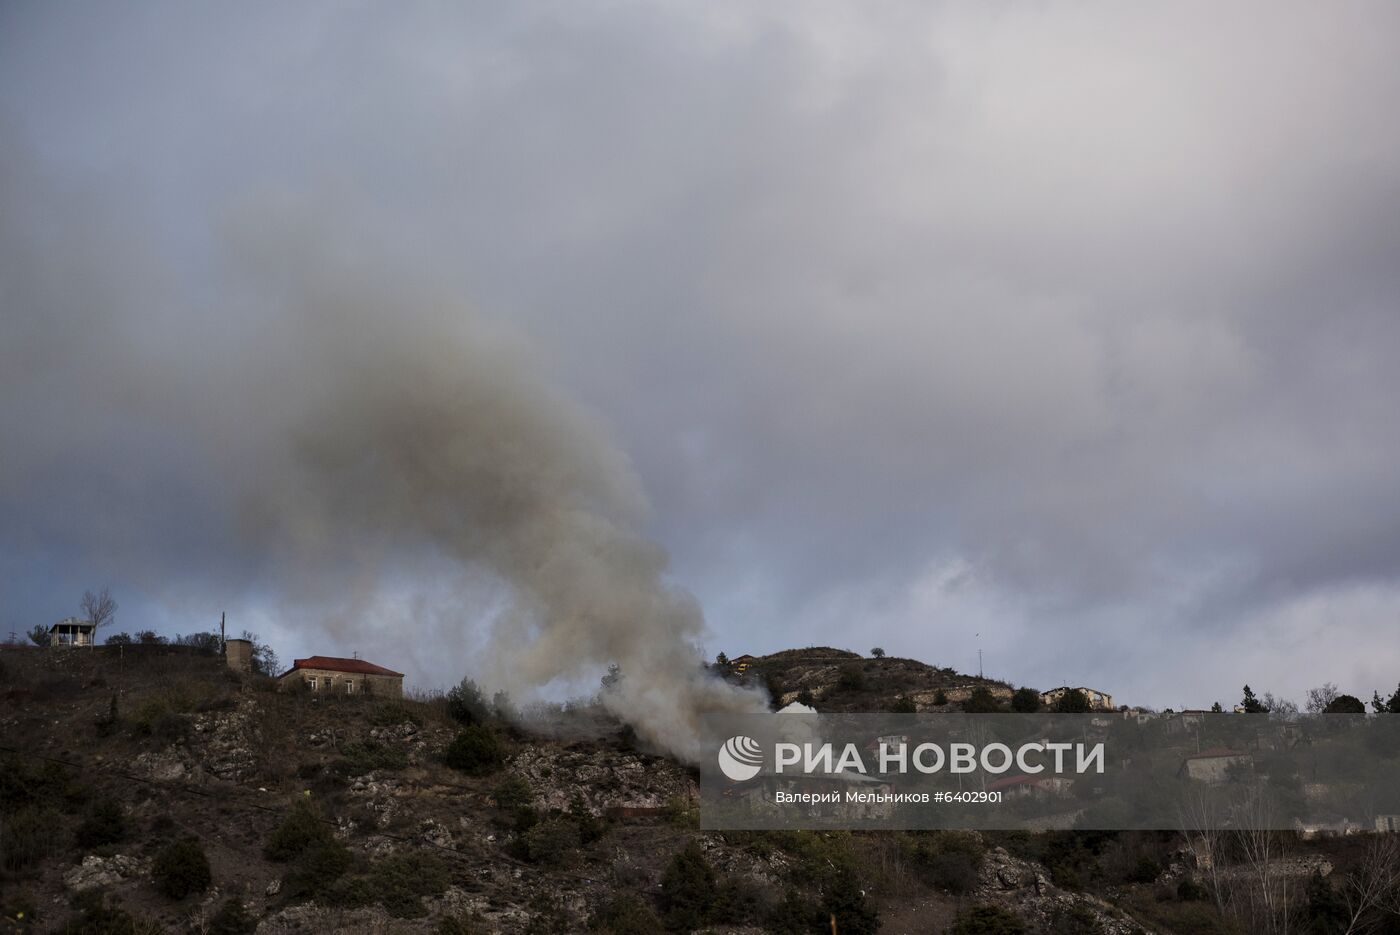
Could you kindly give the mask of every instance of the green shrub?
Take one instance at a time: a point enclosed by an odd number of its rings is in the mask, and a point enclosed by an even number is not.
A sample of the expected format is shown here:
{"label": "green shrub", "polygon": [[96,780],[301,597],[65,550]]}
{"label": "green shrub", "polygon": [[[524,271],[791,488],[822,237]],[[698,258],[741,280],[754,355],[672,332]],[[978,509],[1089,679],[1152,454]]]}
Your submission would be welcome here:
{"label": "green shrub", "polygon": [[585,847],[600,839],[606,832],[607,828],[606,824],[589,810],[580,794],[576,793],[571,798],[569,816],[577,828],[578,832],[580,845]]}
{"label": "green shrub", "polygon": [[440,896],[450,884],[450,875],[444,863],[433,855],[418,853],[406,853],[392,856],[375,862],[370,873],[370,885],[376,899],[389,914],[397,918],[418,918],[427,914],[422,898]]}
{"label": "green shrub", "polygon": [[82,848],[91,848],[121,842],[127,835],[127,826],[125,814],[121,806],[111,799],[104,799],[96,802],[90,806],[86,815],[75,831],[75,843]]}
{"label": "green shrub", "polygon": [[299,854],[284,880],[284,892],[288,898],[306,897],[321,900],[326,899],[335,883],[350,869],[352,858],[347,848],[338,841],[332,839],[307,848]]}
{"label": "green shrub", "polygon": [[946,692],[942,689],[938,689],[935,694],[933,700],[933,704],[936,706],[945,706],[949,704],[949,700]]}
{"label": "green shrub", "polygon": [[810,898],[793,889],[788,889],[782,899],[770,907],[764,918],[764,930],[772,935],[811,935],[815,932],[829,931],[828,919],[823,918],[820,907]]}
{"label": "green shrub", "polygon": [[445,916],[440,920],[435,930],[436,935],[486,935],[488,929],[473,916],[457,914],[458,915]]}
{"label": "green shrub", "polygon": [[987,687],[979,686],[972,690],[968,698],[962,702],[962,710],[967,713],[993,713],[1001,711],[1001,706],[992,692]]}
{"label": "green shrub", "polygon": [[389,701],[376,706],[371,715],[371,722],[374,726],[381,727],[396,726],[407,722],[420,727],[423,720],[417,711],[400,701]]}
{"label": "green shrub", "polygon": [[538,825],[540,820],[538,811],[529,805],[517,806],[513,813],[513,826],[516,833],[522,835]]}
{"label": "green shrub", "polygon": [[1005,909],[991,904],[978,904],[958,913],[952,926],[948,931],[950,935],[1025,935],[1027,928],[1019,917]]}
{"label": "green shrub", "polygon": [[472,680],[464,678],[461,683],[449,691],[446,697],[446,707],[449,717],[463,725],[478,725],[488,720],[490,709],[480,690]]}
{"label": "green shrub", "polygon": [[879,914],[875,906],[867,899],[855,873],[847,868],[840,868],[822,892],[821,908],[824,915],[835,918],[837,931],[845,935],[875,935],[879,930]]}
{"label": "green shrub", "polygon": [[1208,892],[1201,884],[1189,877],[1184,877],[1178,885],[1176,893],[1177,899],[1183,902],[1203,901],[1209,896]]}
{"label": "green shrub", "polygon": [[319,813],[311,802],[301,798],[294,805],[282,823],[273,833],[264,848],[264,856],[270,860],[280,862],[293,860],[309,849],[331,843],[334,839],[330,827],[321,820]]}
{"label": "green shrub", "polygon": [[115,899],[110,905],[106,901],[106,895],[101,889],[93,888],[78,893],[71,902],[77,913],[61,928],[54,931],[59,935],[160,935],[165,931],[163,927],[143,918],[134,916],[122,909]]}
{"label": "green shrub", "polygon": [[539,823],[525,833],[523,839],[525,857],[530,861],[544,866],[557,867],[567,864],[572,858],[580,843],[579,830],[574,822],[561,819],[551,819]]}
{"label": "green shrub", "polygon": [[176,744],[185,740],[189,735],[191,728],[189,720],[182,715],[172,712],[168,712],[160,715],[150,726],[150,733],[153,738],[166,745]]}
{"label": "green shrub", "polygon": [[1019,713],[1034,713],[1040,711],[1042,704],[1039,693],[1033,689],[1022,687],[1013,693],[1011,701],[1011,711]]}
{"label": "green shrub", "polygon": [[890,706],[891,713],[908,714],[917,713],[917,704],[906,694],[902,694],[895,699]]}
{"label": "green shrub", "polygon": [[1059,935],[1103,935],[1104,929],[1096,914],[1084,904],[1061,905],[1055,908],[1050,917],[1050,930]]}
{"label": "green shrub", "polygon": [[471,775],[487,775],[497,770],[504,764],[506,753],[504,745],[493,731],[481,725],[471,725],[464,728],[444,751],[443,762],[448,766]]}
{"label": "green shrub", "polygon": [[1138,858],[1128,875],[1129,882],[1145,884],[1155,882],[1163,871],[1161,864],[1153,857],[1145,855]]}
{"label": "green shrub", "polygon": [[934,831],[909,834],[901,840],[901,850],[918,875],[927,883],[956,895],[962,895],[976,887],[985,847],[975,835],[951,831]]}
{"label": "green shrub", "polygon": [[152,867],[152,878],[158,891],[171,899],[182,899],[190,894],[204,892],[213,881],[208,861],[197,839],[189,837],[169,845],[157,854]]}
{"label": "green shrub", "polygon": [[652,935],[662,929],[662,923],[655,913],[637,897],[629,894],[624,894],[615,897],[598,911],[592,922],[592,930],[610,935]]}
{"label": "green shrub", "polygon": [[692,841],[674,856],[664,871],[661,883],[660,903],[666,927],[673,931],[690,931],[712,921],[717,907],[719,891],[716,875],[696,842]]}
{"label": "green shrub", "polygon": [[508,810],[513,810],[522,806],[530,805],[534,797],[533,790],[525,779],[517,775],[511,775],[498,784],[493,790],[492,795],[497,807]]}
{"label": "green shrub", "polygon": [[208,928],[209,935],[251,935],[255,932],[257,924],[241,901],[235,897],[228,897],[211,919]]}
{"label": "green shrub", "polygon": [[38,904],[32,893],[26,890],[10,891],[0,905],[0,919],[4,919],[6,923],[13,926],[15,932],[31,931],[39,920]]}
{"label": "green shrub", "polygon": [[337,774],[348,776],[356,776],[375,770],[402,770],[408,766],[408,757],[401,749],[372,740],[364,741],[348,741],[340,745],[339,750],[341,757],[332,767]]}
{"label": "green shrub", "polygon": [[864,673],[859,664],[848,664],[842,668],[837,684],[838,690],[855,692],[866,690],[866,681]]}
{"label": "green shrub", "polygon": [[391,915],[397,918],[420,918],[428,913],[422,898],[442,895],[450,884],[450,875],[445,864],[432,854],[407,853],[392,856],[376,861],[367,872],[342,879],[320,897],[320,901],[349,908],[378,903]]}
{"label": "green shrub", "polygon": [[0,864],[6,873],[22,874],[40,863],[50,855],[54,848],[54,828],[61,822],[61,815],[49,806],[28,805],[15,811],[0,822],[0,855],[4,856]]}

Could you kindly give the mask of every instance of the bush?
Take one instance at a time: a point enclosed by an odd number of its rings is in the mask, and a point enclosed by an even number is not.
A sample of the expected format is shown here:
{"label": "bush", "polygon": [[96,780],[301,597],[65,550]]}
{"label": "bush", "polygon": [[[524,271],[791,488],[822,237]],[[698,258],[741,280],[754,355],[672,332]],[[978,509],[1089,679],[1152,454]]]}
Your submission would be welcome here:
{"label": "bush", "polygon": [[917,706],[913,700],[907,695],[900,695],[890,706],[891,713],[908,714],[917,713]]}
{"label": "bush", "polygon": [[74,897],[72,904],[77,913],[65,926],[54,931],[59,935],[160,935],[164,930],[162,926],[124,911],[115,900],[110,905],[105,901],[106,895],[101,889],[93,888],[81,892]]}
{"label": "bush", "polygon": [[378,705],[371,714],[371,722],[374,726],[383,727],[396,726],[405,723],[410,723],[416,726],[421,726],[422,719],[418,712],[399,701],[390,701]]}
{"label": "bush", "polygon": [[837,930],[844,935],[875,935],[879,929],[879,914],[875,906],[867,900],[859,881],[854,872],[847,868],[841,868],[823,890],[821,908],[824,915],[836,918]]}
{"label": "bush", "polygon": [[436,935],[486,935],[487,929],[484,925],[480,924],[474,916],[464,915],[443,916],[435,930]]}
{"label": "bush", "polygon": [[398,748],[372,740],[366,741],[349,741],[340,745],[339,750],[342,758],[335,763],[332,768],[336,773],[346,776],[356,776],[375,770],[386,770],[395,771],[405,769],[408,765],[408,756]]}
{"label": "bush", "polygon": [[962,704],[962,710],[967,713],[993,713],[1001,711],[1001,706],[988,688],[979,686],[972,690],[969,696]]}
{"label": "bush", "polygon": [[422,897],[435,897],[445,892],[450,883],[450,874],[440,859],[431,855],[419,853],[408,853],[391,856],[375,863],[369,877],[370,888],[375,898],[391,916],[398,918],[419,918],[427,914]]}
{"label": "bush", "polygon": [[454,720],[463,725],[479,725],[489,718],[489,707],[480,690],[471,679],[463,679],[461,683],[450,690],[446,697],[446,707],[448,715]]}
{"label": "bush", "polygon": [[496,734],[488,728],[480,725],[469,725],[461,731],[443,753],[443,762],[450,767],[472,775],[486,775],[498,769],[504,764],[506,752],[503,744]]}
{"label": "bush", "polygon": [[252,935],[256,929],[256,922],[241,901],[235,897],[229,897],[211,919],[208,928],[209,935]]}
{"label": "bush", "polygon": [[1138,858],[1128,875],[1128,882],[1146,884],[1154,882],[1161,874],[1163,869],[1160,863],[1153,857],[1145,855]]}
{"label": "bush", "polygon": [[546,866],[557,867],[567,864],[580,844],[579,832],[575,823],[561,819],[551,819],[535,825],[524,834],[524,856],[529,861]]}
{"label": "bush", "polygon": [[184,716],[169,711],[157,718],[151,726],[151,735],[157,740],[165,745],[169,745],[181,742],[186,739],[190,732],[190,723]]}
{"label": "bush", "polygon": [[718,884],[715,874],[696,842],[692,841],[672,858],[662,876],[660,902],[666,927],[673,931],[690,931],[712,921],[718,901]]}
{"label": "bush", "polygon": [[865,690],[866,682],[863,670],[858,664],[848,664],[842,668],[837,684],[838,690],[855,692]]}
{"label": "bush", "polygon": [[936,831],[908,835],[901,843],[901,849],[920,877],[927,883],[956,895],[961,895],[975,888],[985,848],[975,835],[950,831]]}
{"label": "bush", "polygon": [[0,855],[4,856],[0,865],[6,873],[21,874],[46,859],[54,848],[54,828],[61,820],[59,813],[49,807],[37,805],[29,805],[15,811],[0,822]]}
{"label": "bush", "polygon": [[533,790],[525,779],[517,775],[511,775],[497,785],[491,793],[497,807],[508,810],[513,810],[530,804],[533,800]]}
{"label": "bush", "polygon": [[1204,901],[1210,895],[1203,886],[1190,877],[1184,877],[1178,885],[1176,893],[1178,900],[1184,902]]}
{"label": "bush", "polygon": [[338,841],[332,839],[307,848],[300,853],[284,880],[284,892],[288,898],[305,897],[321,900],[326,899],[333,885],[350,869],[352,858],[348,849]]}
{"label": "bush", "polygon": [[607,832],[607,826],[603,821],[591,813],[580,794],[575,793],[571,799],[569,817],[575,825],[578,831],[580,845],[585,847],[600,839]]}
{"label": "bush", "polygon": [[305,799],[300,799],[294,805],[280,826],[274,831],[264,848],[264,856],[270,860],[280,862],[293,860],[308,850],[331,843],[334,839],[329,826],[322,821],[318,812],[312,803]]}
{"label": "bush", "polygon": [[1031,688],[1023,687],[1013,693],[1010,706],[1013,712],[1022,713],[1035,713],[1041,710],[1042,704],[1039,694]]}
{"label": "bush", "polygon": [[1102,935],[1104,929],[1094,912],[1082,904],[1061,905],[1053,912],[1050,919],[1050,930],[1059,935]]}
{"label": "bush", "polygon": [[617,896],[599,910],[591,925],[592,930],[612,935],[653,935],[663,928],[661,921],[647,905],[635,896],[627,894]]}
{"label": "bush", "polygon": [[949,704],[949,700],[946,692],[942,689],[938,689],[935,693],[933,700],[933,704],[936,706],[945,706]]}
{"label": "bush", "polygon": [[957,915],[952,926],[949,930],[949,935],[1025,935],[1027,928],[1020,918],[1007,910],[991,904],[980,904],[968,908]]}
{"label": "bush", "polygon": [[82,848],[91,848],[120,842],[126,837],[127,829],[125,813],[119,804],[109,798],[95,802],[90,808],[86,816],[75,831],[75,843]]}
{"label": "bush", "polygon": [[158,891],[171,899],[182,899],[190,894],[202,892],[208,888],[212,881],[211,871],[206,857],[197,839],[190,837],[176,842],[163,849],[157,854],[152,867],[152,878]]}

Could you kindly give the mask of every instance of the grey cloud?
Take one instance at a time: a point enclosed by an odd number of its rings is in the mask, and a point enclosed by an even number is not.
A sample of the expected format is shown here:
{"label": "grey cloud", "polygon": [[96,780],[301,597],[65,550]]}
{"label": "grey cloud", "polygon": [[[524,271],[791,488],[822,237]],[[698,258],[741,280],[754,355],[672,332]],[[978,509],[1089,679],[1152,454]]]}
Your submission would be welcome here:
{"label": "grey cloud", "polygon": [[[1028,680],[1131,680],[1160,703],[1175,702],[1170,648],[1213,634],[1233,646],[1248,632],[1345,611],[1372,661],[1359,673],[1344,642],[1317,647],[1315,678],[1392,678],[1400,652],[1380,627],[1400,609],[1393,348],[1400,345],[1397,127],[1388,116],[1400,88],[1394,9],[1362,2],[1326,11],[1303,4],[1137,8],[1029,4],[997,13],[959,6],[805,7],[801,14],[726,5],[691,7],[244,8],[232,13],[163,5],[83,16],[12,6],[0,61],[7,167],[30,161],[32,178],[9,180],[5,279],[35,303],[6,301],[6,331],[23,333],[62,306],[80,340],[108,350],[98,397],[121,398],[129,374],[154,369],[191,411],[141,424],[39,385],[61,373],[28,339],[12,342],[4,423],[23,453],[51,451],[60,426],[113,432],[111,471],[156,478],[214,525],[231,522],[219,493],[200,488],[201,458],[230,458],[191,413],[265,367],[321,352],[318,331],[279,347],[276,291],[251,288],[242,249],[264,225],[289,268],[303,261],[289,245],[333,239],[359,277],[389,270],[448,300],[399,324],[436,336],[463,303],[524,333],[547,369],[617,434],[655,508],[645,522],[709,610],[715,645],[767,649],[873,630],[872,641],[968,667],[967,622],[1004,642],[1002,674]],[[6,505],[46,542],[75,538],[62,521],[33,519],[27,503],[74,503],[85,484],[53,474]],[[225,589],[262,593],[268,558],[233,547],[202,551],[199,567],[231,569]],[[1293,654],[1260,641],[1235,666],[1277,689],[1300,692]],[[974,568],[976,597],[929,599],[929,568]],[[375,385],[335,380],[323,389],[352,398]],[[189,572],[185,549],[167,550],[171,577]],[[286,235],[287,199],[306,228]]]}

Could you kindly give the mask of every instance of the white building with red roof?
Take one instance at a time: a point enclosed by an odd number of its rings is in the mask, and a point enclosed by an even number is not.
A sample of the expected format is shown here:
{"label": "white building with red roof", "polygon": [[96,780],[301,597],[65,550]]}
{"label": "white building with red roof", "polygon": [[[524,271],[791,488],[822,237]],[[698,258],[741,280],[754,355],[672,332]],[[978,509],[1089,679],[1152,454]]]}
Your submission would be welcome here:
{"label": "white building with red roof", "polygon": [[382,697],[401,698],[403,674],[359,658],[343,658],[318,655],[302,659],[295,659],[292,668],[278,677],[279,687],[285,688],[305,686],[307,690],[320,693],[356,694],[367,693]]}

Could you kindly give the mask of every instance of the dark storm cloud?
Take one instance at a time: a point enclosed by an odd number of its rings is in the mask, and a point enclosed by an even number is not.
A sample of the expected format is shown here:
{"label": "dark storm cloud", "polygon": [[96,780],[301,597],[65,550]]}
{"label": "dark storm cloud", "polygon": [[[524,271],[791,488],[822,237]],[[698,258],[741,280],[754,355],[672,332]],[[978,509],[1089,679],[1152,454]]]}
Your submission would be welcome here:
{"label": "dark storm cloud", "polygon": [[[200,441],[201,412],[284,354],[276,295],[250,286],[238,244],[334,241],[353,267],[416,283],[524,332],[554,376],[611,426],[654,505],[649,525],[708,610],[715,643],[736,652],[829,640],[875,644],[968,668],[980,637],[1002,674],[1033,682],[1098,681],[1132,700],[1199,703],[1247,678],[1293,692],[1329,678],[1361,692],[1397,677],[1400,649],[1388,635],[1400,610],[1400,434],[1393,429],[1400,333],[1400,133],[1390,115],[1400,85],[1394,8],[1358,3],[1325,10],[1300,4],[1132,9],[1115,6],[801,6],[338,7],[68,11],[10,5],[0,32],[0,120],[4,128],[5,377],[7,551],[49,550],[99,565],[110,541],[77,527],[119,488],[158,534],[130,544],[171,578],[254,596],[268,586],[267,558],[190,533],[181,516],[219,530],[236,519],[200,459],[234,457]],[[417,312],[402,323],[430,335],[452,324]],[[401,590],[428,602],[435,591],[410,577]],[[100,439],[100,462],[78,456]]]}

